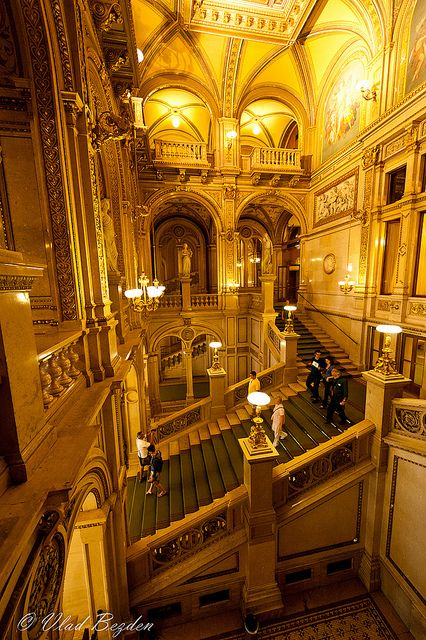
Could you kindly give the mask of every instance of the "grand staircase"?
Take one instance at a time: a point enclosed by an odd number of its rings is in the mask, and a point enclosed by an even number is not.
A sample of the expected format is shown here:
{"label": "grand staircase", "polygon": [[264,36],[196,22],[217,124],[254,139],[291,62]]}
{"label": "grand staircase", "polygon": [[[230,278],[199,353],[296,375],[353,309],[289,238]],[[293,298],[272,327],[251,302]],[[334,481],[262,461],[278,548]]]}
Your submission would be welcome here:
{"label": "grand staircase", "polygon": [[[298,313],[293,322],[296,333],[299,334],[297,351],[299,360],[298,363],[298,376],[303,379],[307,374],[307,366],[316,351],[320,350],[323,357],[330,355],[334,357],[336,365],[348,376],[355,377],[360,375],[356,366],[349,358],[347,353],[317,324],[305,313]],[[283,332],[285,324],[280,312],[276,319],[276,326]]]}
{"label": "grand staircase", "polygon": [[[159,499],[154,495],[146,496],[146,479],[141,483],[137,477],[128,477],[128,498],[129,530],[132,543],[144,537],[149,536],[205,506],[241,485],[243,481],[243,456],[238,440],[249,435],[251,426],[250,405],[244,405],[233,410],[224,417],[195,428],[160,446],[164,462],[161,481],[168,493]],[[335,424],[325,424],[323,411],[309,402],[309,396],[297,382],[276,391],[283,396],[286,415],[285,429],[289,436],[279,442],[276,464],[286,463],[342,432],[342,427]],[[353,424],[364,418],[362,406],[347,406],[347,416]],[[263,412],[264,426],[267,436],[273,440],[271,425],[271,408]]]}

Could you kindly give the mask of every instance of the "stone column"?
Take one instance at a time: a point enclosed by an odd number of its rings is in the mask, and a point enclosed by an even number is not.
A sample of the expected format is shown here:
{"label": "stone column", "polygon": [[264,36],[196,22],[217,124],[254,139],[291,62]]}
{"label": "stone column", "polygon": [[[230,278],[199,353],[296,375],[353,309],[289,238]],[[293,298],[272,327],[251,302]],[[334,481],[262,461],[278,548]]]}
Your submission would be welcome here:
{"label": "stone column", "polygon": [[122,294],[122,284],[124,279],[119,272],[108,272],[108,280],[110,297],[112,304],[112,309],[116,314],[117,323],[116,330],[117,336],[120,344],[124,344],[126,330],[125,332],[124,319],[125,315],[124,306],[125,305]]}
{"label": "stone column", "polygon": [[31,467],[35,468],[42,458],[47,455],[52,442],[48,435],[50,428],[43,428],[44,417],[42,391],[29,295],[34,279],[43,276],[43,267],[24,264],[20,253],[0,249],[0,421],[1,425],[0,454],[7,461],[12,482],[17,484],[26,481],[29,475],[28,461],[31,456]]}
{"label": "stone column", "polygon": [[182,311],[192,311],[191,304],[191,294],[190,289],[191,281],[191,277],[187,276],[181,276],[180,282],[181,280],[182,302]]}
{"label": "stone column", "polygon": [[273,274],[265,274],[259,277],[262,284],[261,293],[262,291],[262,309],[263,313],[273,314],[275,319],[274,298],[274,283],[277,277]]}
{"label": "stone column", "polygon": [[159,368],[159,357],[157,353],[151,353],[148,357],[148,389],[150,406],[152,415],[158,415],[161,411],[160,389]]}
{"label": "stone column", "polygon": [[297,362],[297,342],[299,335],[295,333],[293,334],[288,334],[282,333],[283,338],[280,345],[280,354],[281,360],[285,363],[284,378],[284,384],[287,385],[291,383],[297,382],[298,369]]}
{"label": "stone column", "polygon": [[244,614],[251,612],[257,614],[282,610],[283,603],[281,593],[275,577],[277,552],[276,547],[276,516],[272,502],[272,471],[278,452],[267,437],[265,448],[253,449],[248,438],[240,439],[239,442],[243,452],[244,466],[244,482],[248,492],[248,504],[244,512],[244,516],[248,542],[245,572],[246,579],[243,589]]}
{"label": "stone column", "polygon": [[391,423],[392,407],[392,399],[402,396],[403,388],[411,381],[400,374],[392,376],[385,376],[372,370],[361,374],[367,383],[365,418],[371,420],[376,426],[376,430],[373,436],[371,455],[372,462],[377,466],[371,474],[368,489],[365,534],[365,543],[359,572],[359,576],[369,591],[377,591],[380,587],[380,557],[379,557],[384,494],[387,462],[388,447],[383,440],[387,434]]}
{"label": "stone column", "polygon": [[209,378],[209,382],[211,402],[211,411],[210,415],[212,419],[219,417],[224,416],[226,412],[224,395],[226,382],[226,372],[222,367],[215,369],[212,367],[207,370]]}
{"label": "stone column", "polygon": [[183,345],[183,351],[184,363],[186,379],[186,402],[189,403],[193,402],[194,398],[193,381],[192,358],[192,351],[191,346]]}

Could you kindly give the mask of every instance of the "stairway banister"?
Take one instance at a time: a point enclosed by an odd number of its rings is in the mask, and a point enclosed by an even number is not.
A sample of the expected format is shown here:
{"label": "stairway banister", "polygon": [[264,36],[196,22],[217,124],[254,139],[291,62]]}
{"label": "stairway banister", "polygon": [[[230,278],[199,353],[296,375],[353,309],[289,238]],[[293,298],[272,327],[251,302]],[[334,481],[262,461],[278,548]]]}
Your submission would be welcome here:
{"label": "stairway banister", "polygon": [[[265,389],[269,387],[273,387],[283,383],[283,375],[285,364],[283,363],[278,363],[267,369],[258,372],[257,376],[261,383],[261,388]],[[226,409],[229,409],[244,401],[248,395],[245,392],[245,388],[248,388],[249,377],[228,387],[225,392],[225,405]]]}
{"label": "stairway banister", "polygon": [[340,327],[318,308],[318,307],[299,292],[298,293],[298,297],[302,298],[304,300],[309,304],[317,311],[329,322],[334,326],[348,338],[356,345],[360,344],[358,343]]}
{"label": "stairway banister", "polygon": [[[317,465],[316,479],[308,483],[306,487],[302,486],[293,490],[293,495],[297,495],[317,485],[340,472],[349,466],[353,466],[370,456],[371,437],[376,427],[370,420],[366,419],[348,428],[345,432],[291,460],[274,468],[272,472],[273,476],[273,485],[274,507],[276,508],[286,503],[290,493],[290,477],[297,478],[297,474],[303,473],[307,477],[311,472],[313,465]],[[330,468],[329,456],[336,452],[341,451],[348,445],[353,443],[350,463]]]}
{"label": "stairway banister", "polygon": [[205,421],[209,419],[210,413],[211,398],[207,397],[195,402],[188,406],[165,417],[160,419],[153,429],[150,432],[150,438],[152,442],[157,444],[196,423]]}

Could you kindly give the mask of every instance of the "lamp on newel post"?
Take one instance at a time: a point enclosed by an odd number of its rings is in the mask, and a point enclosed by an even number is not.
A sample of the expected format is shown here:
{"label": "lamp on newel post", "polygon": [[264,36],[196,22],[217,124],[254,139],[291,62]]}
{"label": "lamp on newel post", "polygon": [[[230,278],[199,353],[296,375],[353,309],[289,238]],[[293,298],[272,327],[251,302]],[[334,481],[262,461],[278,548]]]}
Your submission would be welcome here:
{"label": "lamp on newel post", "polygon": [[218,370],[222,368],[220,365],[219,360],[218,350],[221,346],[222,348],[222,343],[219,341],[213,341],[209,343],[209,345],[213,350],[213,360],[211,369]]}
{"label": "lamp on newel post", "polygon": [[396,363],[392,356],[391,343],[391,334],[398,334],[402,332],[402,327],[395,325],[378,325],[376,328],[377,331],[385,334],[384,344],[383,346],[382,353],[378,359],[374,367],[374,371],[388,377],[390,376],[397,377],[401,376],[397,370]]}
{"label": "lamp on newel post", "polygon": [[252,420],[254,424],[251,428],[250,435],[248,441],[252,449],[268,448],[268,444],[266,440],[266,435],[262,427],[263,419],[261,415],[262,408],[270,404],[271,400],[268,394],[258,391],[248,394],[247,399],[250,404],[256,406],[256,415]]}
{"label": "lamp on newel post", "polygon": [[283,333],[287,335],[295,333],[294,329],[292,313],[293,312],[297,310],[297,307],[293,305],[284,305],[284,310],[288,312],[287,318],[284,331]]}

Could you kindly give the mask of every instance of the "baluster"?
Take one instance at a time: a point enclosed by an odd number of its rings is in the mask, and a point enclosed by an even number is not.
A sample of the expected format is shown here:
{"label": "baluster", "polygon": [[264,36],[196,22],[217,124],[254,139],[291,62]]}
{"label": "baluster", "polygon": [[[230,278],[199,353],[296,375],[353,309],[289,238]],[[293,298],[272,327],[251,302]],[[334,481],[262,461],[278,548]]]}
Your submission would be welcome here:
{"label": "baluster", "polygon": [[45,360],[40,362],[39,367],[40,377],[42,390],[43,402],[45,408],[47,408],[54,399],[54,397],[48,392],[50,391],[51,377],[47,369],[48,364]]}
{"label": "baluster", "polygon": [[58,363],[58,354],[53,354],[50,359],[49,364],[49,368],[48,370],[50,374],[52,379],[50,389],[50,393],[54,396],[59,396],[63,392],[64,388],[59,382],[59,380],[62,374],[62,370]]}
{"label": "baluster", "polygon": [[59,380],[60,384],[66,387],[70,386],[72,384],[73,380],[68,374],[71,367],[71,362],[66,353],[66,349],[62,349],[59,354],[58,363],[62,370],[62,374]]}
{"label": "baluster", "polygon": [[68,357],[70,361],[71,365],[69,371],[68,369],[68,374],[71,378],[75,379],[79,376],[81,372],[80,371],[76,366],[79,361],[79,355],[74,350],[75,343],[73,343],[69,346],[68,351]]}

